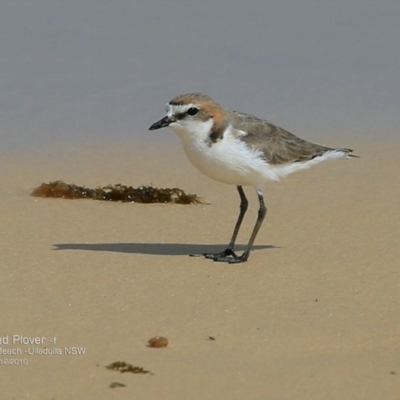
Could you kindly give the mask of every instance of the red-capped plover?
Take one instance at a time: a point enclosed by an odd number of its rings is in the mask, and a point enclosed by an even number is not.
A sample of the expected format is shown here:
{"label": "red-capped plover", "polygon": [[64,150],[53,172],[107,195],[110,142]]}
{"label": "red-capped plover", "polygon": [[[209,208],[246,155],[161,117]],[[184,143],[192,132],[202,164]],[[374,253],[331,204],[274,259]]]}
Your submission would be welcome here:
{"label": "red-capped plover", "polygon": [[[308,142],[265,120],[242,112],[227,110],[208,96],[200,93],[178,95],[168,103],[166,116],[148,128],[154,130],[169,126],[175,130],[179,136],[188,159],[198,170],[210,178],[223,183],[236,185],[240,198],[240,212],[229,245],[224,251],[214,254],[203,254],[207,258],[220,262],[238,263],[247,261],[250,251],[267,211],[263,197],[263,186],[267,180],[277,181],[296,171],[306,169],[323,161],[349,157],[352,150],[345,148],[332,148]],[[258,217],[245,251],[239,257],[234,251],[235,241],[248,206],[248,201],[241,186],[252,186],[256,188],[259,202]]]}

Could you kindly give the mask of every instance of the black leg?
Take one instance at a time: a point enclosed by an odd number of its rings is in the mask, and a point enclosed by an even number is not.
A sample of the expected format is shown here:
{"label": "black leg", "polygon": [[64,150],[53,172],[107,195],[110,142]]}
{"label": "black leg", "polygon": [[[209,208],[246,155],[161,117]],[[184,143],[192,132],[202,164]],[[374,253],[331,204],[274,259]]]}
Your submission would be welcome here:
{"label": "black leg", "polygon": [[[258,211],[258,217],[246,249],[240,257],[236,255],[233,250],[233,246],[246,210],[247,208],[247,200],[244,195],[243,189],[238,185],[238,190],[242,200],[241,207],[241,211],[232,237],[231,242],[228,247],[225,251],[219,254],[212,255],[205,258],[211,258],[215,261],[233,263],[239,263],[247,261],[252,247],[259,230],[266,215],[267,209],[264,202],[262,190],[258,187],[257,192],[260,207]],[[246,201],[244,205],[243,199]],[[242,209],[242,205],[244,206]]]}
{"label": "black leg", "polygon": [[234,251],[234,246],[239,230],[248,207],[248,201],[243,190],[242,186],[236,186],[239,193],[241,201],[240,206],[240,212],[229,244],[227,248],[223,252],[217,253],[204,253],[205,258],[212,259],[215,261],[224,261],[228,258],[229,260],[238,258]]}
{"label": "black leg", "polygon": [[235,257],[227,262],[231,263],[238,263],[247,261],[252,247],[259,230],[265,218],[267,211],[264,201],[263,196],[261,189],[257,189],[257,193],[260,207],[258,211],[258,217],[251,236],[246,249],[241,256]]}

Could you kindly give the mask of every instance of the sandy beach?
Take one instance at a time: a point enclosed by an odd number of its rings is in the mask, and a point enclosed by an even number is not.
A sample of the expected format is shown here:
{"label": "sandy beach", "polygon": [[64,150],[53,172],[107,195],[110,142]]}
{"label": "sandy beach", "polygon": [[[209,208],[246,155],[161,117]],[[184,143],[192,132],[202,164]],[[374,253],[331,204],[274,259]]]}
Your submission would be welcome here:
{"label": "sandy beach", "polygon": [[[2,354],[2,360],[25,360],[27,365],[2,365],[0,385],[3,399],[133,399],[397,399],[400,392],[399,333],[400,324],[399,281],[398,276],[400,253],[398,242],[400,220],[399,141],[370,141],[360,136],[336,138],[325,144],[352,147],[361,158],[326,163],[308,171],[292,175],[283,182],[267,184],[265,192],[268,214],[248,263],[230,266],[187,255],[221,248],[228,242],[237,216],[239,200],[235,188],[214,182],[203,176],[190,165],[175,138],[170,145],[101,145],[76,149],[44,149],[34,154],[17,153],[1,159],[1,256],[0,303],[2,349],[14,349],[15,355]],[[177,187],[200,196],[210,204],[198,205],[126,204],[84,200],[41,199],[29,196],[32,189],[42,183],[58,179],[92,187],[116,182],[134,186]],[[257,199],[253,188],[246,188],[250,204],[238,241],[241,250],[247,241],[256,218]],[[116,361],[123,361],[151,372],[146,374],[119,373],[104,367]],[[147,340],[157,335],[169,338],[168,348],[153,349],[146,346]],[[81,349],[82,354],[66,354],[69,348]],[[109,388],[114,381],[127,386]],[[37,354],[45,348],[54,354]]]}

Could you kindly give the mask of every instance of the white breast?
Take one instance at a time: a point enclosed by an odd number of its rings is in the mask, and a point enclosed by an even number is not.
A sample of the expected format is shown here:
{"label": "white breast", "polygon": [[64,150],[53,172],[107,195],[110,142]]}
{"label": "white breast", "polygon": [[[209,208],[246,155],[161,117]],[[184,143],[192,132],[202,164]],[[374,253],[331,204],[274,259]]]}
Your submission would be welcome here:
{"label": "white breast", "polygon": [[245,143],[232,135],[232,128],[228,127],[224,133],[223,139],[213,143],[210,142],[209,135],[212,125],[212,120],[200,123],[197,120],[193,127],[186,123],[184,127],[172,123],[171,126],[178,134],[182,142],[184,150],[188,158],[197,169],[210,178],[223,183],[247,186],[259,186],[263,184],[266,178],[263,171],[266,165],[265,161],[260,158],[261,153],[247,147]]}

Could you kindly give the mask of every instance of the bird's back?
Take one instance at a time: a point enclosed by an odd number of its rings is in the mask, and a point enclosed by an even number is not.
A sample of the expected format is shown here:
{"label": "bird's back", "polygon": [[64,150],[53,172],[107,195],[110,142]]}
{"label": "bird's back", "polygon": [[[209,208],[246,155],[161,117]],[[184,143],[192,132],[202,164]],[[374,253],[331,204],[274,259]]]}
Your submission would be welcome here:
{"label": "bird's back", "polygon": [[230,111],[228,118],[233,127],[244,134],[237,136],[250,147],[262,152],[267,162],[273,165],[287,164],[287,163],[307,161],[324,154],[329,151],[341,151],[346,155],[352,151],[351,149],[336,149],[313,143],[304,140],[276,125],[266,120],[245,113],[234,111]]}

